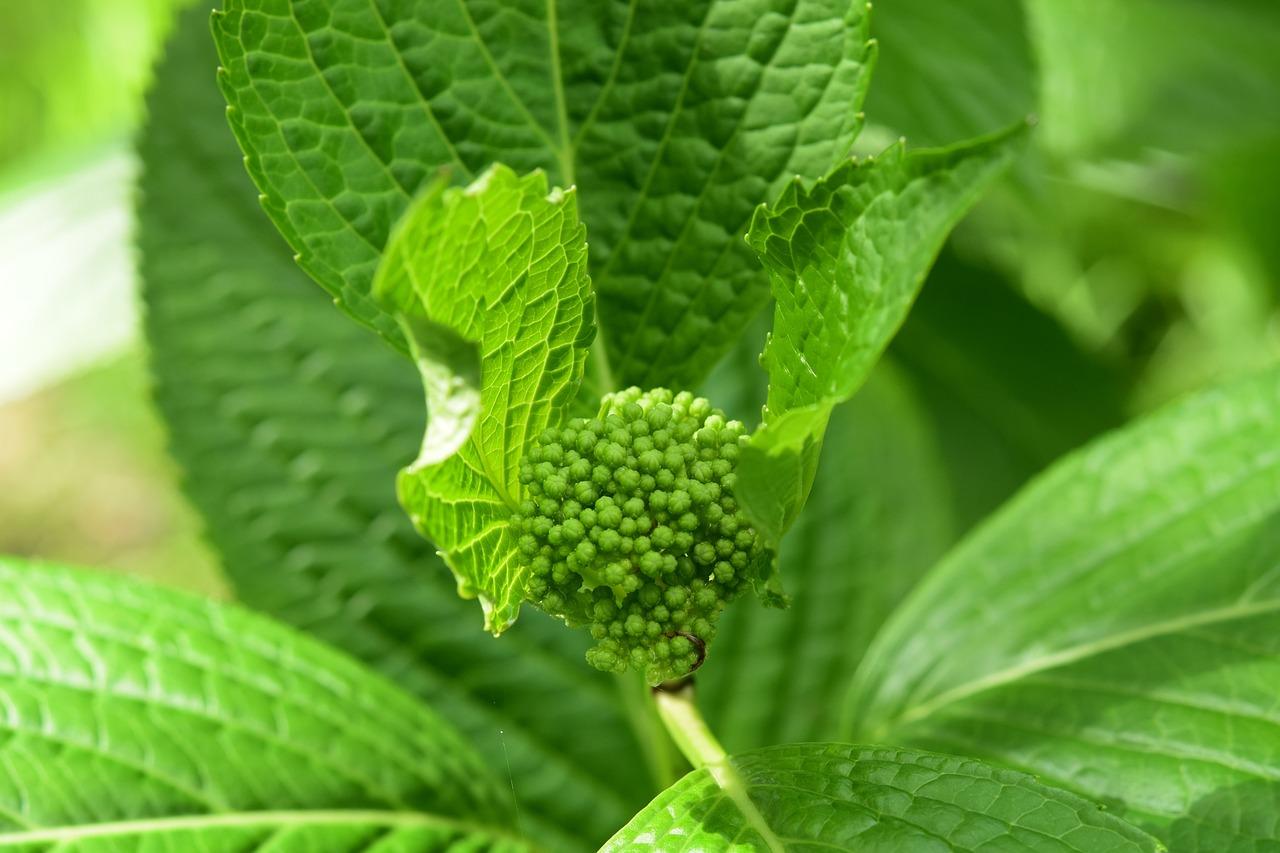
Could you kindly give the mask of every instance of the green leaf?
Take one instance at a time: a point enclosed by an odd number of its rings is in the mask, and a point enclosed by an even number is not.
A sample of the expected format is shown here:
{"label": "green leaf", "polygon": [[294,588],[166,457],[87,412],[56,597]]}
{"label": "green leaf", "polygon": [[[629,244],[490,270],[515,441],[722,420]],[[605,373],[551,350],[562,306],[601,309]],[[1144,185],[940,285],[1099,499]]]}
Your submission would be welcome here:
{"label": "green leaf", "polygon": [[241,812],[354,812],[351,824],[370,819],[359,812],[385,812],[384,823],[406,822],[451,827],[454,835],[505,836],[514,819],[501,786],[451,728],[409,695],[345,657],[260,617],[160,588],[0,558],[0,695],[4,695],[3,761],[0,765],[0,830],[5,844],[32,842],[27,833],[48,841],[76,826],[71,838],[127,821],[218,816],[224,821]]}
{"label": "green leaf", "polygon": [[1022,124],[994,136],[951,148],[908,153],[900,142],[876,158],[847,160],[810,188],[794,181],[773,205],[758,209],[747,239],[768,268],[776,304],[773,329],[761,360],[771,379],[762,427],[753,436],[739,466],[738,497],[759,531],[775,544],[795,520],[812,485],[824,432],[834,407],[854,395],[902,322],[948,232],[1012,157]]}
{"label": "green leaf", "polygon": [[859,674],[849,733],[981,755],[1034,772],[1054,784],[1105,802],[1182,851],[1259,849],[1280,840],[1280,827],[1273,819],[1280,801],[1280,732],[1275,715],[1275,685],[1280,678],[1280,369],[1206,392],[1107,437],[1052,468],[944,560],[884,627]]}
{"label": "green leaf", "polygon": [[693,772],[658,797],[605,845],[605,852],[642,848],[669,852],[698,849],[724,851],[847,850],[886,851],[1052,851],[1056,853],[1114,853],[1159,850],[1155,840],[1080,798],[1042,785],[1022,773],[993,768],[976,761],[914,751],[833,744],[810,744],[770,748],[729,758],[728,765]]}
{"label": "green leaf", "polygon": [[576,394],[594,331],[591,286],[586,274],[586,244],[573,191],[548,193],[545,176],[539,171],[520,178],[504,166],[495,166],[464,190],[435,185],[414,204],[391,239],[374,283],[374,296],[403,326],[426,390],[429,419],[420,455],[399,477],[400,500],[421,532],[434,542],[458,580],[460,595],[481,598],[487,629],[498,635],[515,622],[526,587],[512,528],[506,522],[520,502],[519,465],[529,444],[544,428],[557,423]]}
{"label": "green leaf", "polygon": [[462,823],[409,812],[316,811],[304,812],[257,812],[136,820],[20,832],[0,837],[0,851],[79,853],[115,853],[143,850],[153,853],[184,853],[195,849],[207,853],[240,853],[247,850],[269,850],[273,853],[303,853],[320,850],[328,853],[524,853],[533,849],[523,842]]}
{"label": "green leaf", "polygon": [[529,612],[497,643],[482,632],[479,608],[458,598],[452,576],[397,505],[393,474],[416,454],[423,434],[422,385],[412,364],[340,314],[297,267],[260,209],[223,116],[225,107],[208,70],[216,61],[203,14],[197,7],[183,18],[148,103],[151,119],[139,145],[144,165],[137,222],[141,275],[156,400],[167,425],[173,454],[184,472],[184,489],[204,519],[206,532],[239,599],[356,655],[422,698],[457,728],[515,789],[523,828],[553,850],[593,850],[656,791],[615,681],[583,666],[583,639],[537,612]]}
{"label": "green leaf", "polygon": [[961,4],[939,4],[933,0],[895,0],[875,6],[875,34],[880,46],[874,86],[868,96],[867,111],[873,130],[883,127],[920,145],[945,145],[1001,128],[1038,109],[1038,67],[1028,32],[1023,0],[969,0]]}
{"label": "green leaf", "polygon": [[816,177],[847,153],[855,135],[872,59],[865,7],[842,0],[697,0],[687,3],[601,3],[585,0],[507,5],[445,0],[228,0],[214,21],[230,118],[270,217],[299,254],[302,265],[354,316],[406,348],[397,325],[370,300],[371,278],[392,227],[414,196],[443,165],[462,182],[500,160],[521,174],[541,167],[559,186],[579,185],[592,244],[592,274],[600,295],[599,312],[617,384],[690,386],[710,369],[768,297],[764,276],[740,240],[753,208],[798,172]]}
{"label": "green leaf", "polygon": [[1054,319],[1040,312],[1016,291],[1017,285],[987,265],[962,256],[956,247],[943,250],[904,326],[894,339],[889,355],[916,389],[941,445],[954,496],[955,516],[961,532],[988,516],[1031,477],[1068,452],[1124,422],[1127,381],[1118,371],[1083,351]]}
{"label": "green leaf", "polygon": [[[952,497],[933,424],[903,372],[887,359],[879,365],[856,400],[834,412],[815,485],[805,511],[783,541],[779,562],[786,566],[793,591],[790,607],[781,611],[748,599],[732,605],[722,616],[714,650],[698,674],[699,704],[718,738],[732,752],[776,744],[832,740],[840,735],[840,712],[854,672],[877,629],[919,577],[937,561],[952,541]],[[760,346],[755,336],[742,342],[735,357],[719,369],[703,392],[733,415],[759,413],[764,391],[763,375],[755,361]]]}

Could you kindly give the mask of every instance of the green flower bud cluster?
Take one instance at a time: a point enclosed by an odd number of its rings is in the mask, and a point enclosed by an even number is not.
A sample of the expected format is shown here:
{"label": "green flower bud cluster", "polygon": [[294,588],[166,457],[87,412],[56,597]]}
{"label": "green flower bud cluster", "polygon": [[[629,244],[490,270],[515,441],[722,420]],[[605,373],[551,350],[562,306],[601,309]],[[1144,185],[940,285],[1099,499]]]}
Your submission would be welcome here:
{"label": "green flower bud cluster", "polygon": [[661,389],[645,392],[632,388],[606,396],[597,419],[573,419],[562,427],[543,431],[525,457],[520,474],[526,498],[513,520],[520,553],[530,569],[527,598],[572,626],[587,626],[596,642],[586,660],[600,670],[620,672],[629,666],[643,672],[651,684],[684,675],[700,665],[722,607],[743,592],[771,557],[733,499],[734,469],[746,435],[742,423],[728,420],[705,399]]}

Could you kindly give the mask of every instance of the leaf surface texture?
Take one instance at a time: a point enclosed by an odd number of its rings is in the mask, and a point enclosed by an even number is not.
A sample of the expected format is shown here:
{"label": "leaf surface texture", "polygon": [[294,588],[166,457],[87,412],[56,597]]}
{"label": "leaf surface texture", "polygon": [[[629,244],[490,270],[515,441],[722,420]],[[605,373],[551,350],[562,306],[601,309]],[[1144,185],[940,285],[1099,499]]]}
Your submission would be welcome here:
{"label": "leaf surface texture", "polygon": [[[204,838],[200,825],[222,825],[208,837],[227,850],[227,832],[250,812],[399,812],[404,821],[430,833],[491,839],[506,837],[514,819],[500,785],[454,730],[411,696],[351,660],[281,626],[239,610],[143,585],[5,558],[0,565],[0,693],[4,698],[0,727],[0,827],[0,848],[43,838],[100,839],[112,835],[111,825],[153,819],[183,819],[192,825],[194,843]],[[280,823],[255,830],[275,836],[285,830]],[[352,831],[361,818],[337,818]],[[299,814],[294,824],[304,828],[309,819]]]}
{"label": "leaf surface texture", "polygon": [[[203,518],[207,534],[240,601],[349,651],[419,696],[458,728],[497,772],[514,785],[523,829],[556,850],[594,849],[655,790],[615,683],[582,665],[585,646],[575,634],[532,611],[498,643],[483,633],[479,607],[458,597],[450,572],[396,504],[394,473],[415,457],[423,435],[422,385],[412,363],[339,314],[296,265],[259,207],[223,115],[225,108],[208,71],[216,64],[204,14],[195,9],[183,17],[149,100],[151,118],[140,145],[144,166],[138,234],[147,335],[157,403],[169,430],[172,453],[184,473],[184,489]],[[638,772],[618,777],[616,765],[635,766]]]}
{"label": "leaf surface texture", "polygon": [[765,538],[776,543],[795,520],[811,488],[824,433],[833,408],[855,394],[905,318],[948,232],[1013,156],[1017,128],[992,137],[948,149],[908,152],[901,142],[874,159],[848,159],[811,187],[795,180],[772,205],[758,209],[747,238],[769,271],[775,303],[773,328],[760,360],[770,377],[763,427],[755,433],[739,467],[737,496]]}
{"label": "leaf surface texture", "polygon": [[299,254],[304,266],[350,313],[405,348],[399,328],[369,297],[374,271],[395,221],[441,166],[465,183],[499,160],[521,174],[541,167],[556,186],[579,186],[605,340],[617,385],[688,387],[704,376],[768,299],[767,281],[741,238],[755,205],[772,196],[793,174],[821,175],[848,152],[858,128],[873,54],[864,6],[839,0],[695,0],[678,3],[578,0],[494,4],[460,0],[229,0],[214,20],[231,120],[272,220]]}
{"label": "leaf surface texture", "polygon": [[[695,771],[658,797],[604,847],[605,851],[637,850],[680,851],[790,851],[851,850],[943,853],[947,851],[1052,851],[1056,853],[1115,853],[1159,850],[1154,840],[1076,796],[1044,786],[1024,774],[994,768],[977,761],[905,750],[826,744],[809,744],[771,748],[730,758],[730,768]],[[713,777],[713,772],[741,787],[732,794]]]}
{"label": "leaf surface texture", "polygon": [[1280,372],[1273,370],[1205,392],[1091,445],[1050,469],[946,558],[886,625],[859,674],[850,733],[982,756],[1031,771],[1050,782],[1106,803],[1166,840],[1174,851],[1265,849],[1279,841],[1280,742],[1274,686],[1280,678],[1280,426]]}

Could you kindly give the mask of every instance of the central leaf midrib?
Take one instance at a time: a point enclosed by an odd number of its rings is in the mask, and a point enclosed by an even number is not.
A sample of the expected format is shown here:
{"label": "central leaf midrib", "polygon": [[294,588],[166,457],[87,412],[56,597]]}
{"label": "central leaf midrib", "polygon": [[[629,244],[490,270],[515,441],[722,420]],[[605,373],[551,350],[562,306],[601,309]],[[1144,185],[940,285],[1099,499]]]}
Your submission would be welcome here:
{"label": "central leaf midrib", "polygon": [[874,733],[874,737],[881,737],[898,728],[926,718],[942,708],[971,697],[1012,683],[1024,677],[1063,666],[1148,640],[1179,633],[1187,629],[1280,612],[1280,598],[1252,605],[1238,603],[1230,606],[1155,623],[1063,649],[1055,653],[1022,662],[942,692],[931,699],[906,709],[879,726]]}
{"label": "central leaf midrib", "polygon": [[[1184,624],[1189,627],[1237,618],[1231,614],[1234,610],[1248,616],[1247,595],[1242,595],[1230,606],[1157,622],[1059,650],[1039,658],[1024,661],[956,686],[898,712],[891,718],[880,723],[872,732],[873,737],[882,737],[898,726],[916,721],[953,702],[1001,686],[1026,675],[1070,663],[1138,641],[1178,630]],[[1141,535],[1092,555],[1068,580],[1075,580],[1141,543],[1145,539],[1182,521],[1209,501],[1223,498],[1259,476],[1268,473],[1280,465],[1280,453],[1276,453],[1242,475],[1233,477],[1194,504],[1190,504],[1163,516],[1143,529]],[[1231,532],[1245,528],[1274,513],[1274,507],[1236,521]],[[948,564],[962,563],[970,557],[963,544]],[[984,540],[982,533],[968,542],[972,550],[980,553]],[[1015,613],[1022,604],[1005,602],[1005,608]],[[1052,590],[1039,589],[1041,599]],[[1280,600],[1271,600],[1266,606],[1280,605]],[[1055,589],[1065,586],[1068,581],[1059,581]],[[1205,540],[1204,547],[1212,546],[1212,541]],[[935,582],[942,575],[934,573]]]}
{"label": "central leaf midrib", "polygon": [[0,847],[20,847],[40,843],[59,844],[82,840],[122,835],[138,835],[187,830],[229,828],[274,827],[282,829],[320,825],[371,824],[400,828],[431,827],[524,841],[504,827],[473,823],[426,812],[407,811],[328,810],[256,811],[211,815],[195,815],[116,821],[71,826],[40,828],[14,833],[0,834]]}

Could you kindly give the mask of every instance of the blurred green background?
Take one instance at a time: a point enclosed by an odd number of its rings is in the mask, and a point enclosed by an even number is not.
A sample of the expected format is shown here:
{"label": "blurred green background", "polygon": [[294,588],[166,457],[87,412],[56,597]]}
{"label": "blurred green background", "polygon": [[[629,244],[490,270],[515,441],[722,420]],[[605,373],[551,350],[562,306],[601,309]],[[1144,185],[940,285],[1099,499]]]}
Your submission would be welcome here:
{"label": "blurred green background", "polygon": [[[914,144],[940,144],[991,129],[1011,115],[1034,113],[1040,119],[1034,148],[1011,177],[959,228],[939,276],[967,275],[1005,292],[1121,380],[1126,414],[1137,414],[1207,382],[1280,360],[1280,5],[1272,0],[975,0],[959,5],[926,0],[877,0],[873,27],[882,47],[860,148],[872,152],[900,134]],[[0,551],[105,566],[216,594],[224,589],[165,454],[163,432],[148,403],[145,361],[137,337],[128,230],[135,163],[129,149],[148,75],[180,0],[62,0],[0,3],[0,459]],[[1033,391],[1049,400],[1052,386]]]}
{"label": "blurred green background", "polygon": [[224,589],[212,559],[200,542],[197,521],[178,494],[176,472],[165,456],[163,431],[148,401],[146,364],[138,341],[128,231],[134,163],[130,150],[152,64],[183,0],[58,0],[57,2],[0,2],[0,316],[4,368],[0,368],[0,551],[105,567],[220,595]]}

